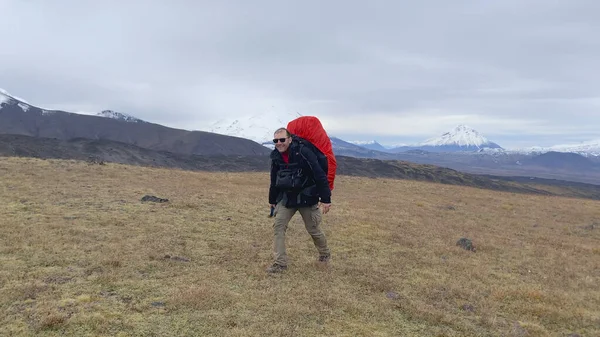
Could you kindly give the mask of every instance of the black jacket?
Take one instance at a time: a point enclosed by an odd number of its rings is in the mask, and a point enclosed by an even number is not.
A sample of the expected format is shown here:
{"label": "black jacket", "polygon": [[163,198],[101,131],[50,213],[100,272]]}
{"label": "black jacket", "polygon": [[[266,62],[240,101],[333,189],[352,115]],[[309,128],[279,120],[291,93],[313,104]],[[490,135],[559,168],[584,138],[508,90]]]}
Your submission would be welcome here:
{"label": "black jacket", "polygon": [[[276,204],[283,199],[285,207],[296,207],[311,206],[316,204],[320,201],[324,203],[331,203],[331,192],[326,174],[318,163],[317,156],[311,149],[306,146],[300,146],[297,141],[292,141],[288,149],[289,155],[289,164],[285,163],[280,152],[275,148],[271,153],[271,166],[269,196],[269,204]],[[277,177],[280,170],[284,170],[290,168],[299,173],[304,183],[301,188],[292,190],[279,188],[277,186]]]}

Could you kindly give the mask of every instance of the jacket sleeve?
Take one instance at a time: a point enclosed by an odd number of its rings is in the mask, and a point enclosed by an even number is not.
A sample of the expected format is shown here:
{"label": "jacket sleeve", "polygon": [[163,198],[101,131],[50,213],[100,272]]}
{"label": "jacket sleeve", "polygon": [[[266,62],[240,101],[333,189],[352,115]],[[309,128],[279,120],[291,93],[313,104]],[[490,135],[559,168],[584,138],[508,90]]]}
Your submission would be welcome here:
{"label": "jacket sleeve", "polygon": [[317,186],[317,190],[320,198],[320,201],[324,203],[331,203],[331,192],[326,174],[321,167],[318,161],[316,154],[311,150],[305,147],[300,150],[304,158],[305,158],[313,173],[313,176]]}
{"label": "jacket sleeve", "polygon": [[270,177],[270,183],[268,199],[269,199],[269,204],[276,204],[277,202],[276,200],[278,195],[278,191],[276,187],[275,188],[277,169],[278,171],[277,165],[275,165],[273,161],[271,164]]}

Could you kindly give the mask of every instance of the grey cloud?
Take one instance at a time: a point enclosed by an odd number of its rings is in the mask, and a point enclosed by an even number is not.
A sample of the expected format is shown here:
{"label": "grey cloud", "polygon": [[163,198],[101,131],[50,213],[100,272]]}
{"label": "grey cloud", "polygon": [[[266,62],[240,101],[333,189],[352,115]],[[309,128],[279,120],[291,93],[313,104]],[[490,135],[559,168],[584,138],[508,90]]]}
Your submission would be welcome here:
{"label": "grey cloud", "polygon": [[[342,1],[306,1],[293,3],[278,1],[173,1],[143,0],[97,2],[69,0],[4,0],[0,5],[3,14],[0,29],[5,33],[0,40],[0,86],[37,104],[96,110],[113,109],[172,126],[199,129],[224,116],[240,116],[282,110],[316,114],[329,121],[333,132],[355,137],[396,139],[432,136],[462,121],[489,135],[517,144],[514,136],[527,130],[538,135],[556,134],[557,140],[600,136],[590,125],[598,125],[599,89],[597,64],[600,57],[600,3],[595,1],[457,1],[429,0],[412,3],[393,1],[354,2]],[[353,129],[366,114],[375,121],[372,127]],[[532,145],[550,145],[547,137]]]}

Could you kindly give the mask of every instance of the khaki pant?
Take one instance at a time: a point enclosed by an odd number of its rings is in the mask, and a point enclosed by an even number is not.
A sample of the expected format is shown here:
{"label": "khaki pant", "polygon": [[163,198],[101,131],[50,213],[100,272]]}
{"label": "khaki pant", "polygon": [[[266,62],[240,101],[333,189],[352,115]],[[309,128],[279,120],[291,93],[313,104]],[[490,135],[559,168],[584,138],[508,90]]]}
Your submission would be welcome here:
{"label": "khaki pant", "polygon": [[285,242],[285,236],[289,222],[293,216],[298,211],[301,215],[307,231],[311,236],[316,248],[321,256],[330,254],[326,238],[320,227],[321,221],[321,211],[317,205],[309,207],[287,208],[280,202],[276,207],[274,211],[275,215],[274,228],[274,243],[275,263],[284,266],[288,265]]}

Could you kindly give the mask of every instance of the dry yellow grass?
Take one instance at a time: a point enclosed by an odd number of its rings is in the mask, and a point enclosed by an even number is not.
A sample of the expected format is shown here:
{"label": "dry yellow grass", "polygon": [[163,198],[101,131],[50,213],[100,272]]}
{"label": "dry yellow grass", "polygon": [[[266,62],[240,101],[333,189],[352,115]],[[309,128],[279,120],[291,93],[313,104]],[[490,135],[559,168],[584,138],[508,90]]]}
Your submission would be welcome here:
{"label": "dry yellow grass", "polygon": [[[193,172],[114,165],[101,166],[72,161],[0,158],[0,335],[13,336],[483,336],[565,336],[573,332],[586,336],[600,336],[600,202],[592,200],[525,195],[421,182],[347,177],[338,177],[331,212],[324,216],[324,228],[334,256],[328,269],[315,264],[317,253],[298,216],[293,219],[288,234],[289,271],[272,277],[263,272],[271,262],[272,230],[266,198],[268,177],[265,173],[238,174]],[[478,249],[474,254],[454,245],[460,237],[470,237]],[[169,199],[168,204],[142,203],[140,198],[147,194]]]}

